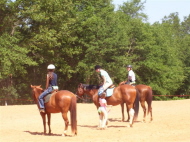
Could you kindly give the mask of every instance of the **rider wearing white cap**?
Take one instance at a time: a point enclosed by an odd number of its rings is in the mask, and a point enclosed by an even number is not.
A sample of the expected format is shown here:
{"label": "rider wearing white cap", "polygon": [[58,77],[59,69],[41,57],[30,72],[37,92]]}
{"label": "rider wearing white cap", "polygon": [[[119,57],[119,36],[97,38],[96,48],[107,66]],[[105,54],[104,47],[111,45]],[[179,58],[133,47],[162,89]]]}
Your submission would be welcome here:
{"label": "rider wearing white cap", "polygon": [[39,97],[40,112],[44,112],[43,113],[45,112],[44,107],[44,100],[43,100],[45,96],[52,92],[54,90],[58,90],[57,81],[57,75],[58,74],[54,73],[55,67],[53,64],[51,64],[47,66],[48,71],[46,81],[46,89]]}

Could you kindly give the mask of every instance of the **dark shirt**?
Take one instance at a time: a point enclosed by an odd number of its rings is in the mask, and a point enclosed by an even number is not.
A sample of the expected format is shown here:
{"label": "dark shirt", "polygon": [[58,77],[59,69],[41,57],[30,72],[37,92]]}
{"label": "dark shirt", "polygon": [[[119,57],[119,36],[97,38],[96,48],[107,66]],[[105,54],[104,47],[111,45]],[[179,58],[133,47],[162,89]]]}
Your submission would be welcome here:
{"label": "dark shirt", "polygon": [[57,86],[57,74],[55,73],[53,73],[53,80],[52,78],[49,82],[49,86]]}

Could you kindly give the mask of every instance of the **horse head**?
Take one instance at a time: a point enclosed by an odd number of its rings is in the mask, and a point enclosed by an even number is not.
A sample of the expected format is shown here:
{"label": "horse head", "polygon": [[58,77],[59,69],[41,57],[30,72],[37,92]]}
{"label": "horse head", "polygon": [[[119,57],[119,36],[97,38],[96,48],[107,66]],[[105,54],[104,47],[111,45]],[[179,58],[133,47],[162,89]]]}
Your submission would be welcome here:
{"label": "horse head", "polygon": [[39,95],[43,92],[43,88],[42,90],[41,85],[37,86],[35,86],[31,85],[32,90],[32,94],[35,101],[37,102]]}
{"label": "horse head", "polygon": [[80,97],[82,97],[84,94],[85,88],[83,84],[81,83],[80,83],[77,88],[77,93],[76,94]]}

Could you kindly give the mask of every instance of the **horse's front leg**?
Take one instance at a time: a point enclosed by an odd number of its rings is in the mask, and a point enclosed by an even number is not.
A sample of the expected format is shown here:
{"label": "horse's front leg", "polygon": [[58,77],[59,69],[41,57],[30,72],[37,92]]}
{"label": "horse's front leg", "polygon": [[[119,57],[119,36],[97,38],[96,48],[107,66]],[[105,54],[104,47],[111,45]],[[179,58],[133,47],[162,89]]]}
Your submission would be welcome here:
{"label": "horse's front leg", "polygon": [[69,122],[67,115],[67,113],[62,113],[62,116],[65,122],[64,136],[67,136],[67,133]]}
{"label": "horse's front leg", "polygon": [[45,118],[46,114],[42,112],[40,113],[43,121],[44,131],[44,136],[46,133],[46,116]]}
{"label": "horse's front leg", "polygon": [[49,136],[51,133],[51,125],[50,127],[51,123],[51,113],[47,113],[48,122],[49,132]]}

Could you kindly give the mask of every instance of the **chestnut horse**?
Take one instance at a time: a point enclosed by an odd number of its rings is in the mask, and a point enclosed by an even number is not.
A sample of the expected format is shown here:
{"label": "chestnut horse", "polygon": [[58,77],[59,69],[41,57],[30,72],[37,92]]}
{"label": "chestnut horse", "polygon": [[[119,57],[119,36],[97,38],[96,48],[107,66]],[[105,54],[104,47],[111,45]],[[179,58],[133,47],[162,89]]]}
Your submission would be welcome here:
{"label": "chestnut horse", "polygon": [[[113,105],[113,106],[121,104],[126,103],[130,117],[129,126],[132,127],[133,121],[137,118],[139,109],[139,101],[137,95],[138,97],[138,91],[133,86],[129,85],[122,85],[114,88],[112,96],[108,97],[105,98],[107,102],[108,105]],[[99,86],[91,85],[81,84],[81,82],[78,86],[76,95],[77,94],[80,98],[81,97],[85,94],[89,95],[92,99],[94,103],[98,110],[99,105],[98,92]]]}
{"label": "chestnut horse", "polygon": [[[43,120],[44,132],[45,135],[46,133],[46,116],[47,114],[49,130],[49,134],[51,134],[50,121],[51,117],[51,113],[57,113],[61,112],[62,114],[62,116],[65,122],[64,136],[68,136],[67,135],[66,133],[68,128],[69,122],[67,115],[68,111],[70,111],[70,117],[71,125],[72,135],[77,135],[77,125],[76,114],[77,116],[76,109],[76,97],[72,92],[65,90],[60,90],[60,91],[53,93],[52,94],[49,101],[46,103],[45,104],[45,113],[43,113],[41,112],[40,114]],[[32,90],[34,99],[37,104],[39,110],[39,105],[38,100],[39,96],[43,91],[44,90],[40,87],[42,86],[33,86],[31,85]]]}
{"label": "chestnut horse", "polygon": [[[146,120],[146,112],[148,116],[149,112],[150,114],[150,121],[154,120],[153,119],[152,116],[152,105],[151,107],[152,103],[152,88],[149,86],[141,84],[137,85],[135,87],[139,92],[139,100],[143,109],[144,114],[143,117],[143,122],[147,121]],[[124,104],[121,104],[122,110],[122,121],[124,121]],[[148,108],[148,112],[146,107],[145,105],[145,101],[147,102]],[[125,84],[125,80],[124,82],[122,82],[118,85],[123,85]],[[129,121],[130,117],[128,112],[128,120],[126,121]]]}

